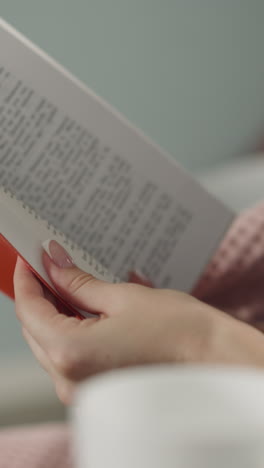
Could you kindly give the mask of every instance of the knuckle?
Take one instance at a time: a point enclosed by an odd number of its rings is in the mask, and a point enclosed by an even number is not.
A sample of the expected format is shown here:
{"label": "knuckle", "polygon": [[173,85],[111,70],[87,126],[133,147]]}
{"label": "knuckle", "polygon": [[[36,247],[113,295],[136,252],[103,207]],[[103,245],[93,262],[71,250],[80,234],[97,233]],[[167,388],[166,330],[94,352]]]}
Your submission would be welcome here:
{"label": "knuckle", "polygon": [[70,405],[72,402],[73,394],[73,390],[72,385],[65,381],[59,381],[55,383],[56,392],[58,397],[63,404],[66,405]]}
{"label": "knuckle", "polygon": [[85,272],[80,272],[75,276],[68,280],[66,287],[68,290],[72,295],[76,295],[82,288],[95,282],[96,280],[93,276]]}
{"label": "knuckle", "polygon": [[54,348],[51,352],[51,356],[50,357],[55,368],[58,374],[64,378],[69,380],[74,381],[78,380],[79,358],[79,354],[75,351],[75,347],[70,343],[65,343],[64,345],[58,346]]}

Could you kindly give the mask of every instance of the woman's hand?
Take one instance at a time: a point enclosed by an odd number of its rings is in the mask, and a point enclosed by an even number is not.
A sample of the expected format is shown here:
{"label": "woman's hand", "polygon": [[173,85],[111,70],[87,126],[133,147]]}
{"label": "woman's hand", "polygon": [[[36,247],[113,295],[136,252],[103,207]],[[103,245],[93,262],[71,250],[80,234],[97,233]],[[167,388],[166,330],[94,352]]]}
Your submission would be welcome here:
{"label": "woman's hand", "polygon": [[76,383],[93,374],[110,369],[149,363],[180,362],[229,363],[262,366],[264,362],[264,339],[261,333],[186,294],[170,290],[159,290],[132,283],[112,284],[98,280],[74,266],[69,256],[54,240],[49,243],[49,252],[52,259],[44,252],[43,261],[50,278],[62,296],[74,306],[97,315],[93,318],[81,321],[74,317],[69,317],[59,313],[53,301],[24,263],[18,258],[14,279],[17,315],[21,322],[24,336],[36,357],[53,379],[59,397],[65,403],[70,403]]}

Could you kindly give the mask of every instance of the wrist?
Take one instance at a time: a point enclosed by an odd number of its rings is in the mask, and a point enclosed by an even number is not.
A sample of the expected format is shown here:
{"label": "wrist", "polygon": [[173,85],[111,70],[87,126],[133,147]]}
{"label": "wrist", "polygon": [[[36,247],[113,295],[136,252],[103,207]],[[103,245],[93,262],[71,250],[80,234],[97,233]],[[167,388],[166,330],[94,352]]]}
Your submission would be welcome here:
{"label": "wrist", "polygon": [[216,316],[214,318],[214,325],[212,328],[212,333],[207,355],[216,363],[260,367],[264,367],[264,335],[258,330],[247,324],[240,321],[221,312],[216,311]]}

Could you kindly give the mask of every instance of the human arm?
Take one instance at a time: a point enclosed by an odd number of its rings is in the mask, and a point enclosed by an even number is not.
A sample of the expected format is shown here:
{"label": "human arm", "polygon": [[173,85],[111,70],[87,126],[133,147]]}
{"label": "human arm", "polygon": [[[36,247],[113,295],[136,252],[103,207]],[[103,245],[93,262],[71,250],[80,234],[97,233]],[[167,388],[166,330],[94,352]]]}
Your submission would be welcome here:
{"label": "human arm", "polygon": [[264,337],[259,331],[188,295],[177,291],[153,289],[148,287],[130,283],[112,284],[100,281],[67,262],[59,267],[44,252],[43,259],[45,267],[56,288],[72,305],[95,314],[95,318],[80,321],[76,318],[58,313],[56,305],[47,298],[44,289],[23,262],[19,258],[14,279],[17,315],[21,321],[24,335],[35,355],[54,381],[58,395],[66,403],[70,402],[76,383],[96,373],[115,368],[146,364],[171,362],[186,363],[193,362],[264,366]]}

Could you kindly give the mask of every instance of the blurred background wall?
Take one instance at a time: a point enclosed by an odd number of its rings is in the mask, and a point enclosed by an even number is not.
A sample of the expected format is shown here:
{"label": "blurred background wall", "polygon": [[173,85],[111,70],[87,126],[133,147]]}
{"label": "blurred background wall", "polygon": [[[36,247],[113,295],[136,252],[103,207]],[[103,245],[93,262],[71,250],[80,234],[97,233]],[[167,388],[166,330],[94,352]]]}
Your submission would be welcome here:
{"label": "blurred background wall", "polygon": [[[238,155],[252,151],[264,132],[264,61],[263,54],[264,32],[264,0],[224,0],[220,2],[216,0],[10,0],[0,0],[0,15],[74,73],[180,161],[186,167],[199,174],[200,179],[220,196],[231,197],[236,181]],[[49,382],[34,364],[29,351],[23,341],[14,315],[13,304],[1,296],[0,301],[0,402],[0,423],[59,417],[64,413],[57,404]],[[234,205],[241,208],[249,202],[243,199],[244,174],[237,187],[237,199]],[[256,164],[260,188],[264,182],[257,159]],[[231,170],[233,179],[226,180]],[[224,179],[229,183],[227,190],[224,185]],[[252,188],[255,184],[255,174],[252,179]],[[258,197],[253,193],[251,202]],[[7,390],[12,387],[13,393]]]}

